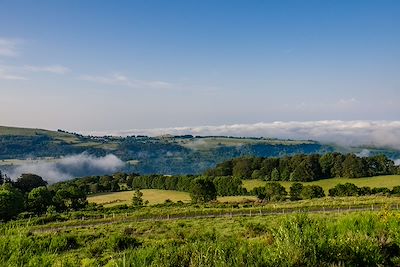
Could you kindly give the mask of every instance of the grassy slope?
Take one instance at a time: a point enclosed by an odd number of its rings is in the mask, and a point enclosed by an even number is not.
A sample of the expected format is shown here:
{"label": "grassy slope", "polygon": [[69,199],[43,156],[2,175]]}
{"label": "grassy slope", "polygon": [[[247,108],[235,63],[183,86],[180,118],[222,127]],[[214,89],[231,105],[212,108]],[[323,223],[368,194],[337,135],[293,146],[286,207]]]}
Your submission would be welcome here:
{"label": "grassy slope", "polygon": [[[303,184],[308,185],[314,185],[312,184],[318,185],[324,188],[325,192],[327,193],[329,189],[340,183],[348,183],[346,182],[352,183],[360,187],[363,186],[368,186],[372,188],[375,187],[386,187],[391,189],[395,186],[400,185],[400,175],[391,175],[387,176],[381,176],[361,178],[350,179],[346,178],[335,178],[320,180],[319,181],[303,183]],[[264,186],[266,182],[261,180],[244,180],[243,185],[247,190],[251,190],[255,187]],[[288,191],[291,186],[292,182],[280,182]]]}
{"label": "grassy slope", "polygon": [[[149,201],[150,206],[151,205],[163,203],[168,199],[174,202],[181,201],[186,202],[190,202],[191,199],[188,193],[184,192],[169,190],[147,189],[140,190],[143,194],[143,199]],[[122,192],[104,193],[93,195],[88,197],[88,202],[93,203],[102,204],[107,207],[116,205],[125,204],[130,205],[132,200],[133,192],[135,191],[124,191]],[[241,201],[245,199],[255,200],[256,198],[252,196],[229,196],[225,197],[218,197],[218,201],[223,202],[234,202]]]}
{"label": "grassy slope", "polygon": [[240,138],[213,137],[206,137],[208,138],[203,138],[185,139],[179,140],[179,143],[185,147],[198,150],[208,150],[216,147],[223,146],[227,146],[229,147],[234,146],[238,146],[250,144],[258,144],[281,145],[293,145],[306,144],[310,144],[314,143],[313,141],[293,140],[268,139],[262,139]]}
{"label": "grassy slope", "polygon": [[75,143],[80,141],[74,136],[74,135],[66,133],[62,133],[60,132],[41,129],[28,128],[10,127],[4,126],[0,126],[0,136],[3,135],[25,136],[43,135],[47,135],[57,140],[65,141],[66,142],[71,143],[69,142]]}

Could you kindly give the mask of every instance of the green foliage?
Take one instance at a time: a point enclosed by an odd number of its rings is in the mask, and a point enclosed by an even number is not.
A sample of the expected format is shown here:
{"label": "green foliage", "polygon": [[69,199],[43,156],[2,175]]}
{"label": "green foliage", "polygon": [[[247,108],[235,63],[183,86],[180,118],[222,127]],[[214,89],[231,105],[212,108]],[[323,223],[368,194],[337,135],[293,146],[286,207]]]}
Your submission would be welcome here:
{"label": "green foliage", "polygon": [[326,196],[322,187],[317,185],[306,185],[308,186],[304,186],[300,193],[301,199],[306,199],[321,198]]}
{"label": "green foliage", "polygon": [[18,178],[14,184],[16,188],[17,188],[22,191],[20,192],[26,193],[30,192],[33,189],[39,187],[46,186],[47,184],[47,182],[42,179],[43,178],[39,176],[34,174],[22,174],[21,177]]}
{"label": "green foliage", "polygon": [[339,184],[337,185],[333,188],[329,189],[329,196],[358,196],[359,194],[359,190],[357,186],[351,183],[346,183],[344,184]]}
{"label": "green foliage", "polygon": [[366,158],[362,158],[352,154],[343,155],[335,152],[336,153],[327,153],[322,156],[315,154],[308,155],[300,154],[278,158],[260,158],[252,157],[238,158],[218,164],[216,168],[207,172],[208,175],[214,175],[217,173],[223,173],[228,175],[232,173],[234,177],[242,179],[258,179],[276,181],[294,181],[309,182],[327,178],[340,177],[355,178],[394,174],[398,173],[400,169],[399,167],[394,166],[394,162],[383,155],[378,155]]}
{"label": "green foliage", "polygon": [[114,235],[110,240],[110,247],[115,251],[122,251],[128,249],[132,249],[137,247],[141,245],[141,242],[140,242],[135,238],[131,236],[125,235]]}
{"label": "green foliage", "polygon": [[246,190],[242,187],[242,183],[241,179],[236,178],[228,176],[218,176],[220,177],[215,177],[213,180],[217,193],[218,196],[229,196],[242,195],[245,191]]}
{"label": "green foliage", "polygon": [[49,250],[56,253],[57,252],[62,252],[77,248],[78,246],[77,238],[71,235],[62,235],[60,236],[56,236],[52,238],[49,246]]}
{"label": "green foliage", "polygon": [[214,184],[210,179],[204,178],[198,178],[194,180],[193,179],[191,186],[190,195],[194,203],[200,202],[201,203],[208,202],[212,200],[215,200],[217,196],[217,192]]}
{"label": "green foliage", "polygon": [[51,192],[45,186],[41,186],[41,187],[34,188],[33,190],[28,193],[27,202],[27,206],[28,210],[33,212],[37,214],[40,214],[46,212],[48,207],[53,204],[52,200],[53,196]]}
{"label": "green foliage", "polygon": [[6,185],[0,186],[0,221],[6,221],[11,219],[18,215],[19,213],[23,211],[24,207],[24,201],[23,196],[19,191],[8,184],[4,184]]}
{"label": "green foliage", "polygon": [[276,182],[269,182],[263,187],[254,188],[253,191],[259,199],[269,201],[278,201],[282,200],[286,198],[287,193],[284,187],[280,184]]}
{"label": "green foliage", "polygon": [[72,210],[77,210],[83,208],[87,205],[86,195],[85,192],[80,189],[76,186],[71,185],[71,186],[57,190],[54,197],[53,196],[53,201],[57,209],[57,210],[61,211]]}
{"label": "green foliage", "polygon": [[300,183],[296,182],[291,185],[289,194],[290,198],[290,200],[295,201],[295,200],[299,200],[301,199],[301,195],[303,188],[304,187],[302,183]]}
{"label": "green foliage", "polygon": [[134,194],[132,198],[132,203],[133,207],[142,207],[143,205],[143,193],[138,189],[137,189]]}

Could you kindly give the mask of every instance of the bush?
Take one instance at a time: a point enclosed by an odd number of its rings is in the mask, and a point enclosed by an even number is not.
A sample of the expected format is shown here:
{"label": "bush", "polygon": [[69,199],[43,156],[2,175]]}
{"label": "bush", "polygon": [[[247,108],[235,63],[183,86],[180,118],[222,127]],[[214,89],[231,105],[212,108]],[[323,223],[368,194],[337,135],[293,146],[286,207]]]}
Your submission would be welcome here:
{"label": "bush", "polygon": [[132,249],[140,246],[142,244],[135,238],[130,236],[122,235],[115,235],[117,236],[113,236],[110,241],[110,247],[115,251],[122,251],[128,249]]}
{"label": "bush", "polygon": [[307,186],[304,186],[302,190],[300,195],[302,199],[306,199],[321,198],[326,196],[322,187],[317,185],[311,185]]}
{"label": "bush", "polygon": [[78,247],[78,243],[75,237],[74,236],[66,235],[60,235],[62,236],[57,236],[52,238],[51,241],[49,248],[50,251],[55,252],[61,252],[66,251],[77,248]]}

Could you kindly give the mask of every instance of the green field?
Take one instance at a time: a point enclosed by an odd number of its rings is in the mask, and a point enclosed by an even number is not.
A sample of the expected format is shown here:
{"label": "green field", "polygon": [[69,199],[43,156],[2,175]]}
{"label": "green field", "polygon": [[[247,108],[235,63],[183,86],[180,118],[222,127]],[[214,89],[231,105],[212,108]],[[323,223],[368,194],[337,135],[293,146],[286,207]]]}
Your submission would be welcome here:
{"label": "green field", "polygon": [[[170,190],[146,189],[140,190],[143,194],[143,201],[149,201],[149,205],[164,203],[168,199],[174,202],[181,201],[187,203],[191,201],[191,199],[188,193]],[[88,196],[89,203],[93,203],[100,204],[107,207],[124,204],[130,205],[132,201],[132,198],[134,191],[121,191],[123,192],[102,193],[94,195]],[[256,197],[252,196],[227,196],[223,197],[218,197],[217,200],[222,203],[227,202],[239,202],[247,200],[256,200]]]}
{"label": "green field", "polygon": [[312,141],[294,140],[267,139],[262,139],[240,138],[213,137],[204,137],[206,138],[194,139],[183,139],[178,142],[185,147],[198,150],[209,150],[216,147],[223,146],[231,147],[234,146],[239,146],[251,144],[257,144],[280,145],[290,145],[309,144],[316,143]]}
{"label": "green field", "polygon": [[[241,266],[397,266],[400,262],[396,249],[400,243],[400,213],[396,211],[383,210],[355,212],[261,216],[233,217],[176,219],[136,221],[127,219],[141,210],[137,210],[111,217],[111,222],[100,219],[72,219],[65,221],[41,224],[31,220],[22,220],[0,225],[0,258],[1,266],[115,266],[119,267],[134,266],[149,266],[206,267],[217,266],[222,267]],[[162,209],[168,212],[169,206]],[[85,215],[80,211],[79,216]]]}
{"label": "green field", "polygon": [[[380,176],[361,178],[355,178],[351,179],[345,178],[337,178],[325,179],[312,182],[303,182],[304,185],[318,185],[322,187],[325,191],[327,193],[329,189],[335,186],[340,183],[353,183],[359,187],[366,186],[373,188],[374,187],[386,187],[391,189],[395,186],[400,185],[400,175],[390,175],[386,176]],[[267,181],[257,180],[243,180],[243,185],[247,190],[251,190],[255,187],[264,186]],[[280,182],[288,191],[292,183],[293,182],[287,182]]]}
{"label": "green field", "polygon": [[[170,190],[145,189],[140,191],[143,193],[143,201],[149,201],[149,205],[159,204],[164,202],[168,199],[174,202],[180,201],[184,202],[188,202],[191,200],[189,194],[185,192],[182,192]],[[105,206],[110,206],[124,204],[130,205],[132,201],[132,198],[134,191],[123,191],[121,192],[116,192],[93,195],[88,197],[89,203],[101,204]]]}

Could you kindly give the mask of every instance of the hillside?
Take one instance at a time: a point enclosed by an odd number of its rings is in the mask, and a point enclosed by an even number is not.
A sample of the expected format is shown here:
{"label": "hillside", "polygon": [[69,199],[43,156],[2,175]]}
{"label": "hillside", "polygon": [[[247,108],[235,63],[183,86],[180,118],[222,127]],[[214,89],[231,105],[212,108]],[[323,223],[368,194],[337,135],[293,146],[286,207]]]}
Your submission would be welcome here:
{"label": "hillside", "polygon": [[[155,173],[168,174],[194,174],[201,173],[208,169],[216,166],[216,164],[232,158],[247,156],[266,157],[278,157],[297,154],[323,153],[343,149],[308,140],[282,140],[274,138],[245,138],[221,136],[172,136],[168,135],[156,137],[139,136],[121,137],[110,137],[84,136],[79,134],[62,131],[52,131],[40,129],[32,129],[0,126],[0,163],[1,169],[6,170],[25,163],[25,159],[32,159],[36,161],[54,161],[63,156],[79,154],[84,152],[97,157],[113,154],[126,163],[124,171],[145,174]],[[371,154],[383,153],[391,157],[400,157],[400,153],[396,151],[380,150],[371,150]],[[354,152],[362,149],[351,148]]]}

